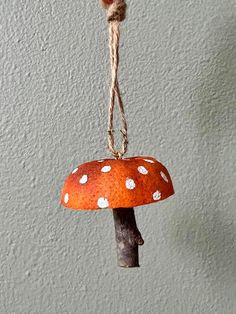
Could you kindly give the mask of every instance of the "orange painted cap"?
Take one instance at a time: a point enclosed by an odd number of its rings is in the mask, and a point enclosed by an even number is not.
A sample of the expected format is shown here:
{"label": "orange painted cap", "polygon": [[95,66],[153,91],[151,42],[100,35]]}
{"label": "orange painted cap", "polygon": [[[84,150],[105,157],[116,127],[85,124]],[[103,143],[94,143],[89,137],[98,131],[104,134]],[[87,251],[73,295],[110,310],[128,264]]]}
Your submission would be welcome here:
{"label": "orange painted cap", "polygon": [[158,161],[151,157],[141,157],[136,157],[120,159],[111,159],[97,160],[85,163],[75,168],[66,180],[62,192],[61,203],[66,207],[79,210],[85,209],[90,210],[106,208],[127,208],[134,207],[160,201],[165,199],[174,194],[171,178],[166,168]]}

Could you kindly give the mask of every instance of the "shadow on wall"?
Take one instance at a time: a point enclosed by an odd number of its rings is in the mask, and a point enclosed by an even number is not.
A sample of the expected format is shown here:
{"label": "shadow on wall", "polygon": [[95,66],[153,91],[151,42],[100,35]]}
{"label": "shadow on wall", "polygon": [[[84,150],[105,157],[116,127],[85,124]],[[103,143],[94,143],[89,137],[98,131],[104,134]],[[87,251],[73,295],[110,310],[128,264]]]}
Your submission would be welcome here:
{"label": "shadow on wall", "polygon": [[172,240],[179,247],[200,258],[202,269],[206,276],[231,286],[236,278],[236,234],[232,218],[234,212],[235,202],[233,179],[234,158],[232,154],[232,145],[235,140],[233,136],[236,132],[236,25],[232,20],[227,26],[216,28],[210,39],[213,44],[210,51],[212,56],[202,65],[201,71],[195,82],[196,86],[192,98],[193,103],[198,109],[198,116],[193,118],[196,124],[199,147],[197,151],[196,163],[199,179],[192,208],[181,213],[175,212],[173,218],[174,222]]}
{"label": "shadow on wall", "polygon": [[181,245],[181,250],[194,255],[201,264],[201,268],[196,270],[203,274],[206,278],[210,277],[221,284],[226,284],[226,286],[232,286],[236,276],[236,267],[235,263],[236,259],[235,242],[235,232],[233,223],[228,221],[224,218],[224,214],[217,211],[213,213],[199,213],[199,209],[195,215],[191,215],[186,212],[178,217],[175,223],[175,228],[172,235],[180,248]]}

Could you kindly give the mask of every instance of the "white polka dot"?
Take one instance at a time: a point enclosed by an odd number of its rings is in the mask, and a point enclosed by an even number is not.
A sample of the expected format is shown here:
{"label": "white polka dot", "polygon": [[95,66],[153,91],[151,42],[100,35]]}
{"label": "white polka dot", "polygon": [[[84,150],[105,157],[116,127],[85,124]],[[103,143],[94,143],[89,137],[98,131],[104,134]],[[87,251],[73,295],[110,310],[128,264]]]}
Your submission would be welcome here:
{"label": "white polka dot", "polygon": [[103,197],[102,197],[98,199],[97,204],[99,207],[100,208],[107,208],[109,205],[109,203],[107,199]]}
{"label": "white polka dot", "polygon": [[72,172],[72,174],[76,173],[78,170],[78,168],[75,168]]}
{"label": "white polka dot", "polygon": [[148,174],[148,170],[144,167],[143,166],[139,166],[138,169],[139,172],[144,175]]}
{"label": "white polka dot", "polygon": [[105,166],[100,170],[105,173],[110,171],[111,170],[111,166]]}
{"label": "white polka dot", "polygon": [[160,174],[164,180],[168,183],[168,179],[165,173],[161,171]]}
{"label": "white polka dot", "polygon": [[69,194],[67,192],[64,196],[64,202],[67,204],[69,200]]}
{"label": "white polka dot", "polygon": [[98,160],[98,162],[104,162],[104,160]]}
{"label": "white polka dot", "polygon": [[160,200],[161,196],[160,190],[159,192],[158,190],[154,193],[153,194],[153,199],[156,200]]}
{"label": "white polka dot", "polygon": [[83,175],[80,180],[79,182],[82,184],[85,184],[88,180],[88,176],[87,175]]}
{"label": "white polka dot", "polygon": [[145,159],[144,158],[145,161],[151,163],[155,163],[153,160]]}
{"label": "white polka dot", "polygon": [[135,188],[136,185],[135,184],[134,180],[129,178],[127,178],[126,181],[126,188],[131,190]]}

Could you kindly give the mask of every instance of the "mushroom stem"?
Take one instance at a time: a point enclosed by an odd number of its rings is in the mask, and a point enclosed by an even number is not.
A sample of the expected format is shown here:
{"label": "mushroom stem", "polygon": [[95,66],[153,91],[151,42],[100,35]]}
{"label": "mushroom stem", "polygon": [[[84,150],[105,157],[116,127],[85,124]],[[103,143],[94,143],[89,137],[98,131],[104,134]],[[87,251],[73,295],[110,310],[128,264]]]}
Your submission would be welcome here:
{"label": "mushroom stem", "polygon": [[144,241],[137,227],[133,208],[113,208],[113,214],[115,227],[117,248],[117,254],[118,266],[123,267],[139,267],[138,245],[143,245]]}

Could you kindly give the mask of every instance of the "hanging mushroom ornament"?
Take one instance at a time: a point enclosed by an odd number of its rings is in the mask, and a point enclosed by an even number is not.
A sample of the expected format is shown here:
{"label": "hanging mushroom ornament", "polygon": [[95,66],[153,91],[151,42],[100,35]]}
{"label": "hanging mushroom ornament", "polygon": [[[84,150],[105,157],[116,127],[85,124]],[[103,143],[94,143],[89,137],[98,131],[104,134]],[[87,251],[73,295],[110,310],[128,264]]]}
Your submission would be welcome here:
{"label": "hanging mushroom ornament", "polygon": [[[141,235],[137,227],[133,207],[160,201],[165,199],[174,194],[174,191],[170,176],[166,168],[162,164],[152,157],[143,156],[127,158],[122,158],[127,150],[128,141],[127,132],[127,126],[122,99],[120,94],[117,76],[119,57],[119,52],[120,22],[125,19],[126,5],[125,0],[101,0],[102,5],[106,8],[108,13],[109,33],[109,43],[111,59],[111,82],[108,121],[108,147],[114,158],[110,159],[97,160],[85,163],[75,168],[66,180],[63,188],[61,202],[66,207],[78,210],[91,210],[108,208],[112,208],[114,220],[116,236],[118,265],[122,267],[139,267],[138,246],[144,243]],[[115,103],[115,97],[117,98],[120,111],[123,128],[121,131],[122,137],[122,146],[119,151],[115,146],[113,124],[113,114]]]}

